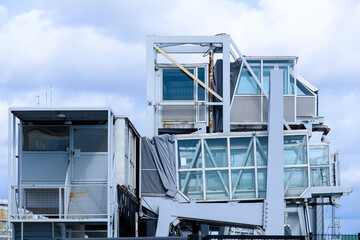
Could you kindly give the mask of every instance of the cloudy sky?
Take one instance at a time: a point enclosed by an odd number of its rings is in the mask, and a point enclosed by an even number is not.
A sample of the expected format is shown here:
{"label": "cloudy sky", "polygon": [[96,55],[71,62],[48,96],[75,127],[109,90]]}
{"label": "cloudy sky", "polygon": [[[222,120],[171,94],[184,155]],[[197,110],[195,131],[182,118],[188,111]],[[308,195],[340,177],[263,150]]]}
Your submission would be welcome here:
{"label": "cloudy sky", "polygon": [[111,106],[116,113],[128,115],[141,134],[145,134],[145,43],[147,34],[162,35],[213,35],[219,33],[229,33],[244,55],[299,55],[298,68],[299,73],[320,89],[320,113],[332,129],[328,138],[333,144],[332,151],[340,150],[342,177],[342,184],[352,186],[354,190],[350,196],[342,198],[343,206],[336,211],[341,218],[342,233],[360,232],[360,151],[357,138],[360,134],[360,113],[359,109],[360,97],[360,43],[360,2],[355,0],[262,0],[258,1],[224,0],[125,1],[65,0],[60,1],[32,0],[23,1],[0,0],[0,182],[0,198],[7,198],[7,108],[21,106],[36,107],[39,99],[40,106],[50,105],[49,94],[52,85],[52,106]]}

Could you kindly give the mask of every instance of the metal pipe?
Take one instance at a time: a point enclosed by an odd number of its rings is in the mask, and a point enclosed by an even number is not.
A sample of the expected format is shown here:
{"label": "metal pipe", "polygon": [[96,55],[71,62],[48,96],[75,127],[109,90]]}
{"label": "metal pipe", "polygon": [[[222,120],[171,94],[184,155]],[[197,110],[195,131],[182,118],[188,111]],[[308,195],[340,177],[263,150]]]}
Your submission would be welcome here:
{"label": "metal pipe", "polygon": [[[213,50],[211,46],[209,52],[209,83],[210,89],[213,89],[213,57],[212,59],[213,52],[212,54]],[[214,132],[213,119],[213,106],[210,105],[209,108],[209,132],[212,133]],[[209,102],[212,102],[212,98],[213,96],[211,92],[209,92]]]}

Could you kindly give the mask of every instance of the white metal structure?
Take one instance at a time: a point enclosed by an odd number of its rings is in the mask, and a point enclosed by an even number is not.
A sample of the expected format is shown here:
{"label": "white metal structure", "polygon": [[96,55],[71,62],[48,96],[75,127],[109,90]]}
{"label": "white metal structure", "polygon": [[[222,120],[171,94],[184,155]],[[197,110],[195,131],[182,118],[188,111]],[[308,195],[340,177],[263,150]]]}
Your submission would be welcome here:
{"label": "white metal structure", "polygon": [[126,185],[127,189],[135,195],[137,183],[136,172],[138,154],[137,150],[139,135],[126,117],[116,117],[110,108],[11,108],[9,114],[9,223],[13,228],[13,239],[38,238],[40,232],[48,237],[71,237],[100,236],[117,237],[119,223],[117,185]]}
{"label": "white metal structure", "polygon": [[342,187],[336,182],[339,176],[335,162],[330,158],[329,143],[308,144],[313,131],[320,131],[325,136],[329,130],[324,124],[323,118],[318,116],[317,89],[297,73],[297,57],[251,57],[242,55],[228,34],[213,36],[147,36],[147,137],[165,133],[176,134],[175,140],[178,194],[174,197],[147,194],[142,196],[142,203],[144,207],[158,215],[157,236],[167,236],[170,226],[175,227],[181,221],[193,221],[205,224],[210,222],[228,226],[239,226],[261,230],[268,234],[284,234],[284,224],[290,225],[293,235],[304,235],[310,232],[323,233],[323,216],[322,209],[324,204],[337,204],[341,195],[347,195],[352,191],[351,187]]}

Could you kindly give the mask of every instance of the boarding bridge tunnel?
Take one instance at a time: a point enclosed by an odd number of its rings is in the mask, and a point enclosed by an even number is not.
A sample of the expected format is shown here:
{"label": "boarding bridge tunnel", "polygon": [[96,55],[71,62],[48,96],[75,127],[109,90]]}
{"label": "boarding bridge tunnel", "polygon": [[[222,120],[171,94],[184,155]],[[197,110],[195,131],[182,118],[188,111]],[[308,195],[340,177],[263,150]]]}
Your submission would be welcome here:
{"label": "boarding bridge tunnel", "polygon": [[[330,145],[326,140],[315,143],[311,137],[313,132],[321,132],[324,138],[330,129],[325,125],[323,117],[318,116],[318,89],[297,73],[297,57],[251,57],[242,55],[228,34],[222,34],[217,36],[187,37],[147,36],[147,137],[155,137],[148,143],[143,139],[142,150],[147,143],[152,156],[142,153],[141,180],[141,192],[142,206],[158,216],[156,232],[157,236],[167,236],[170,226],[175,227],[182,221],[219,224],[225,226],[235,226],[260,230],[267,234],[284,234],[284,225],[291,226],[292,234],[303,235],[313,232],[323,233],[324,227],[323,204],[338,205],[340,196],[348,194],[352,191],[350,187],[341,187],[338,181],[337,157],[330,154]],[[150,178],[162,183],[163,188],[153,189],[147,183]],[[175,137],[157,136],[162,134],[175,134]],[[164,151],[174,156],[161,156]]]}

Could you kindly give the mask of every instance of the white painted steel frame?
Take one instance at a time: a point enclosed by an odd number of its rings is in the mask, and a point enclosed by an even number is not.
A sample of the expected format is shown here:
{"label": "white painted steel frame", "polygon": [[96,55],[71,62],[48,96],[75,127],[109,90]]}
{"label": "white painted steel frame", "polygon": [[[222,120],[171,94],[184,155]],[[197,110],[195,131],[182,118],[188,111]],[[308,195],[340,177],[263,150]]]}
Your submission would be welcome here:
{"label": "white painted steel frame", "polygon": [[[112,111],[109,107],[105,108],[100,107],[89,108],[9,108],[8,113],[8,120],[9,124],[8,129],[8,198],[9,196],[8,207],[9,211],[8,218],[8,226],[9,230],[8,237],[10,237],[10,230],[15,222],[21,222],[21,234],[23,237],[23,223],[25,222],[84,222],[82,223],[91,222],[107,222],[107,233],[108,237],[113,237],[116,230],[112,224],[115,201],[116,195],[112,194],[111,190],[116,189],[113,182],[112,170],[113,166],[111,161],[113,154],[112,152],[114,148],[113,146],[114,142],[113,130],[114,115]],[[23,211],[16,206],[15,192],[15,188],[22,188],[20,180],[20,165],[18,164],[18,160],[15,156],[17,149],[19,152],[19,157],[21,152],[16,146],[16,140],[18,140],[19,146],[20,148],[22,136],[20,130],[22,125],[18,129],[16,124],[17,119],[11,111],[86,111],[98,111],[100,110],[107,111],[107,117],[108,121],[107,125],[108,133],[108,154],[107,159],[108,163],[107,192],[107,218],[71,219],[23,219]],[[19,219],[13,218],[17,214],[12,214],[20,210]],[[22,206],[22,196],[19,200],[19,205]],[[51,185],[47,185],[46,188],[51,188]],[[19,130],[18,134],[16,134],[17,129]],[[61,186],[65,188],[65,184]],[[21,124],[20,120],[18,124]]]}
{"label": "white painted steel frame", "polygon": [[[254,141],[260,137],[266,137],[268,136],[266,132],[239,132],[235,133],[234,132],[226,134],[217,133],[211,134],[198,134],[176,135],[175,148],[176,154],[177,186],[180,190],[179,173],[182,172],[192,172],[201,171],[203,176],[203,199],[196,200],[199,202],[226,201],[264,199],[259,197],[258,180],[258,175],[257,173],[259,169],[267,169],[269,165],[258,165],[257,153],[258,141]],[[254,178],[255,198],[224,198],[213,200],[208,200],[206,197],[206,190],[205,171],[215,171],[217,170],[227,170],[228,172],[232,170],[254,170]],[[202,168],[179,168],[179,159],[178,140],[190,140],[192,139],[200,140],[202,152]],[[229,164],[231,147],[230,142],[231,138],[252,138],[253,140],[251,147],[254,154],[254,165],[250,166],[242,166],[234,167]],[[228,160],[228,166],[224,167],[210,167],[212,168],[205,167],[205,153],[204,140],[206,139],[227,139],[227,146],[226,148]],[[307,186],[304,192],[310,187],[310,177],[309,172],[311,167],[308,158],[309,151],[307,137],[308,132],[305,130],[288,130],[284,132],[284,136],[304,136],[307,148],[307,155],[306,157],[307,163],[303,164],[288,165],[284,165],[283,170],[291,168],[306,168],[307,174]],[[285,196],[284,199],[289,199],[300,198],[301,193],[296,196]],[[232,189],[231,174],[229,174],[229,181],[228,185],[229,189]],[[232,196],[232,191],[230,191]]]}
{"label": "white painted steel frame", "polygon": [[267,210],[265,213],[265,230],[267,235],[283,235],[284,233],[284,180],[284,143],[283,124],[281,121],[283,119],[283,107],[278,107],[283,105],[283,70],[279,69],[276,65],[274,69],[270,70],[270,83],[271,81],[269,92],[270,94],[268,112],[268,154],[266,196],[265,204],[267,204]]}
{"label": "white painted steel frame", "polygon": [[[217,105],[222,105],[222,103],[212,103],[208,102],[208,94],[206,94],[206,89],[204,89],[205,96],[204,100],[198,100],[198,92],[199,84],[195,81],[193,81],[193,87],[194,91],[193,96],[193,100],[164,100],[163,91],[164,82],[163,81],[163,69],[179,69],[173,64],[161,64],[159,69],[155,77],[155,81],[162,83],[157,87],[158,91],[155,108],[160,118],[157,118],[159,122],[156,123],[158,126],[162,124],[163,120],[163,114],[164,112],[162,106],[194,106],[194,121],[185,121],[187,122],[182,124],[208,123],[207,112],[208,114],[208,108],[205,108],[204,111],[205,121],[199,120],[200,110],[200,106]],[[204,82],[208,86],[208,75],[206,74],[208,71],[208,66],[205,64],[184,64],[183,66],[187,69],[194,69],[194,75],[198,78],[198,68],[204,68],[205,72],[204,77],[205,77]],[[166,122],[175,124],[178,123],[182,123],[180,122],[168,120]]]}
{"label": "white painted steel frame", "polygon": [[[230,55],[235,56],[230,46],[232,41],[229,35],[207,36],[152,36],[147,36],[147,109],[147,136],[150,137],[157,135],[157,131],[159,127],[157,123],[159,119],[158,118],[159,113],[155,107],[157,98],[161,94],[156,91],[158,84],[155,79],[155,67],[157,54],[155,50],[155,46],[160,46],[165,47],[164,44],[168,46],[167,51],[171,52],[170,48],[174,46],[182,46],[186,44],[201,45],[206,45],[210,46],[212,44],[222,48],[223,66],[223,113],[223,132],[230,132],[230,65]],[[190,51],[179,52],[181,51],[174,51],[177,53],[194,53]]]}

